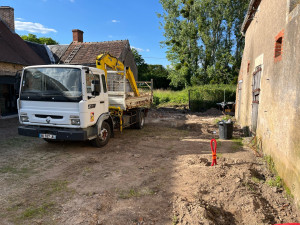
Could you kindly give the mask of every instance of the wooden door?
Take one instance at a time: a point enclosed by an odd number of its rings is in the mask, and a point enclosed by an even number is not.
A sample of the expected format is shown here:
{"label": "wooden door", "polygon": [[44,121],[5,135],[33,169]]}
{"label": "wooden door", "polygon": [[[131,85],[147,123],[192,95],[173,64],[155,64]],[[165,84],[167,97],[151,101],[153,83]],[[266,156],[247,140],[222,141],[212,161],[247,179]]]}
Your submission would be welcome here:
{"label": "wooden door", "polygon": [[251,132],[255,134],[256,133],[258,117],[259,102],[260,90],[261,92],[260,86],[261,74],[262,70],[261,66],[257,66],[253,74],[252,89],[252,115],[251,128]]}

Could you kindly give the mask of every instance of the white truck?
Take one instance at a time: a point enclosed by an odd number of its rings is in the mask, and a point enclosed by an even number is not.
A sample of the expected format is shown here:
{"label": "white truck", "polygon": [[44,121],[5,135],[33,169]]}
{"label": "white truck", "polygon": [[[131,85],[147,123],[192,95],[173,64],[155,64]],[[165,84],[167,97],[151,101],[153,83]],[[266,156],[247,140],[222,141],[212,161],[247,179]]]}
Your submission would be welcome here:
{"label": "white truck", "polygon": [[30,66],[23,69],[21,80],[20,91],[18,102],[18,109],[20,125],[17,132],[21,135],[41,138],[48,142],[52,142],[60,140],[82,141],[91,140],[96,147],[101,147],[107,144],[109,140],[113,136],[115,127],[121,130],[126,127],[135,127],[141,129],[144,125],[145,117],[152,100],[152,93],[144,95],[136,94],[132,95],[131,82],[136,84],[134,79],[130,81],[126,75],[127,68],[122,71],[111,71],[95,68],[78,65],[44,65],[42,66]]}

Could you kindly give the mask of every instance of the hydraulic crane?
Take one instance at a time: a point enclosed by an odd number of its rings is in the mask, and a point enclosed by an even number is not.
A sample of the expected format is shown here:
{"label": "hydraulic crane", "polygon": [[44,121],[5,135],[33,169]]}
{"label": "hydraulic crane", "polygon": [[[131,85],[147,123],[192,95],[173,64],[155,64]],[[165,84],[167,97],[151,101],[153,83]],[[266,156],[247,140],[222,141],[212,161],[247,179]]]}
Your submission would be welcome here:
{"label": "hydraulic crane", "polygon": [[[97,56],[96,61],[96,66],[99,70],[100,69],[104,70],[106,79],[107,81],[107,66],[111,68],[113,70],[122,72],[126,70],[126,79],[128,79],[132,89],[136,97],[138,97],[140,96],[136,83],[133,73],[130,68],[131,67],[125,67],[125,65],[120,61],[116,58],[112,56],[108,53],[104,53]],[[120,75],[123,75],[121,72]]]}

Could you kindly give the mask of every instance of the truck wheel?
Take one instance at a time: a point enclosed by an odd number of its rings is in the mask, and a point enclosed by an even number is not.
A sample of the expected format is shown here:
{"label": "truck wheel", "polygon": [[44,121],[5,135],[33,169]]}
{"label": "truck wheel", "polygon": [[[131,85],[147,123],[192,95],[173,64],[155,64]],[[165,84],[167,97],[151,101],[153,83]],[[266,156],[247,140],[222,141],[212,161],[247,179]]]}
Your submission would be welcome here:
{"label": "truck wheel", "polygon": [[93,141],[92,139],[92,144],[96,147],[100,147],[98,148],[105,146],[108,142],[110,138],[111,134],[111,129],[109,124],[105,121],[102,124],[101,129],[97,136]]}
{"label": "truck wheel", "polygon": [[138,111],[137,116],[138,117],[137,120],[138,120],[136,124],[135,123],[135,128],[138,129],[142,129],[144,127],[145,119],[145,115],[143,111]]}

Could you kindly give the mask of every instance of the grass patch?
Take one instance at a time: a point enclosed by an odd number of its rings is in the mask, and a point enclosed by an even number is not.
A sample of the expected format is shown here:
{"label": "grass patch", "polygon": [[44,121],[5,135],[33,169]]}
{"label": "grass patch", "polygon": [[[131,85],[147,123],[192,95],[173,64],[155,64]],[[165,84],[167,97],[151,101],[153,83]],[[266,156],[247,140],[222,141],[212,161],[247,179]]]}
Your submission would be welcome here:
{"label": "grass patch", "polygon": [[285,191],[286,197],[289,199],[293,199],[294,197],[292,193],[291,192],[291,191],[283,181],[282,184]]}
{"label": "grass patch", "polygon": [[276,174],[277,174],[277,172],[275,168],[275,164],[272,157],[268,155],[267,155],[263,157],[265,158],[264,159],[267,165],[267,167],[271,173]]}
{"label": "grass patch", "polygon": [[188,105],[188,92],[186,89],[181,91],[162,90],[155,90],[153,94],[153,104],[156,106],[161,107],[165,106],[184,105]]}
{"label": "grass patch", "polygon": [[51,224],[51,220],[50,216],[56,211],[54,210],[59,210],[58,205],[70,198],[75,191],[67,187],[70,182],[63,180],[52,180],[32,187],[27,190],[26,193],[21,196],[15,196],[12,200],[12,206],[8,208],[5,215],[9,220],[15,224],[34,224],[33,220],[37,218],[43,218],[43,224]]}
{"label": "grass patch", "polygon": [[153,195],[155,194],[155,191],[151,189],[147,188],[139,190],[134,188],[129,189],[131,190],[120,190],[119,193],[119,198],[123,199],[127,199],[136,197],[140,197],[144,196]]}
{"label": "grass patch", "polygon": [[41,217],[46,214],[54,208],[55,204],[53,203],[45,203],[38,207],[30,207],[25,210],[24,211],[21,216],[22,218],[27,219]]}
{"label": "grass patch", "polygon": [[7,147],[11,148],[10,147],[14,148],[12,147],[19,147],[24,146],[24,143],[28,142],[28,137],[17,136],[17,137],[7,139],[2,141],[1,146],[2,144],[2,146],[7,148]]}
{"label": "grass patch", "polygon": [[262,183],[265,181],[262,179],[260,179],[254,176],[252,176],[251,179],[254,183]]}
{"label": "grass patch", "polygon": [[282,188],[285,190],[285,194],[288,199],[293,199],[294,197],[291,192],[291,191],[287,186],[285,183],[278,174],[276,170],[275,165],[273,158],[269,155],[265,155],[264,158],[265,161],[267,165],[267,167],[271,173],[276,175],[276,177],[272,179],[267,180],[266,183],[271,187],[275,187]]}
{"label": "grass patch", "polygon": [[217,143],[217,147],[221,147],[222,145],[222,143],[220,139],[216,139]]}
{"label": "grass patch", "polygon": [[31,172],[31,169],[27,168],[17,168],[10,166],[4,166],[6,167],[1,167],[0,169],[0,173],[7,173],[20,175],[25,174],[27,174]]}
{"label": "grass patch", "polygon": [[174,215],[172,220],[172,224],[174,225],[178,224],[178,219],[176,215]]}
{"label": "grass patch", "polygon": [[276,187],[280,188],[283,187],[283,183],[282,179],[278,176],[277,175],[274,179],[270,179],[265,182],[271,187]]}
{"label": "grass patch", "polygon": [[66,186],[70,183],[68,181],[62,180],[58,180],[50,182],[46,188],[46,195],[49,196],[53,195],[54,194],[59,192],[63,192],[68,191],[68,187]]}
{"label": "grass patch", "polygon": [[234,138],[232,139],[233,143],[233,148],[234,150],[238,150],[243,147],[243,139],[241,138]]}
{"label": "grass patch", "polygon": [[153,105],[160,107],[184,106],[188,106],[189,102],[189,94],[191,98],[190,102],[192,111],[204,111],[208,109],[213,107],[217,107],[216,103],[224,101],[224,91],[225,89],[226,101],[235,101],[235,97],[236,87],[235,85],[203,85],[199,86],[195,86],[184,89],[180,91],[162,90],[155,90],[153,94]]}
{"label": "grass patch", "polygon": [[247,190],[252,192],[256,192],[256,190],[254,186],[254,185],[249,182],[243,182],[242,184],[246,189]]}

